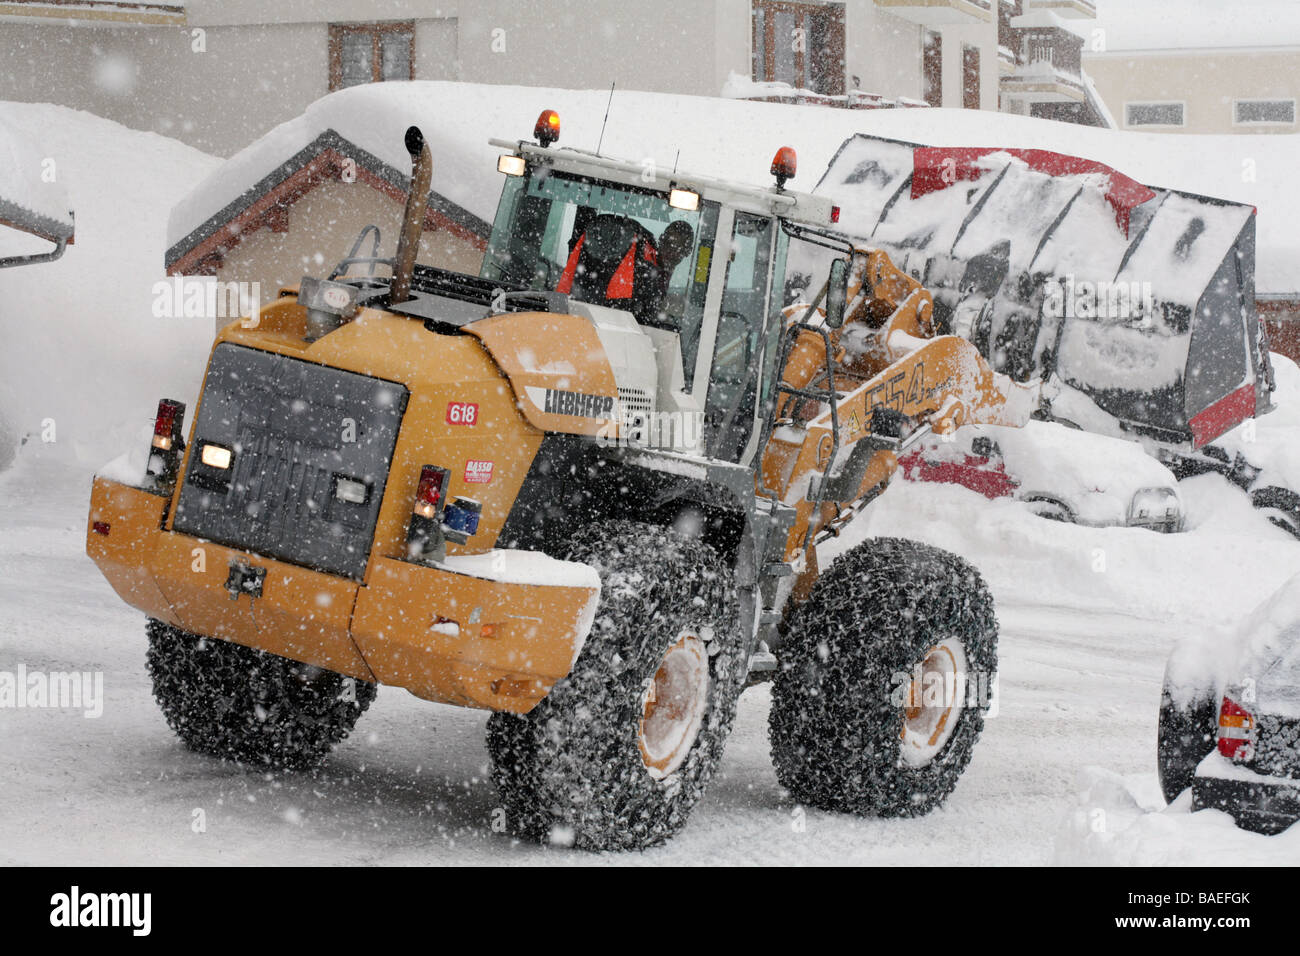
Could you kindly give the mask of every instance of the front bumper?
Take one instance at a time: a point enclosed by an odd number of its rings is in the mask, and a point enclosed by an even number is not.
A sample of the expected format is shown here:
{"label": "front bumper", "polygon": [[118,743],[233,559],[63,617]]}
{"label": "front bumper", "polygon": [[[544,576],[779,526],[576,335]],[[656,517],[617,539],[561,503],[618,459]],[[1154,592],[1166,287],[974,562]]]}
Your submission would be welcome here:
{"label": "front bumper", "polygon": [[[150,616],[197,635],[225,639],[360,679],[405,687],[418,696],[440,702],[518,713],[529,712],[572,667],[589,630],[599,596],[599,580],[588,566],[531,556],[549,564],[540,584],[517,576],[504,580],[372,555],[365,580],[359,583],[165,529],[169,499],[98,476],[93,484],[87,530],[87,552],[122,600]],[[265,571],[259,596],[228,589],[232,563]]]}
{"label": "front bumper", "polygon": [[1262,775],[1236,768],[1218,754],[1210,754],[1199,767],[1193,782],[1193,805],[1195,810],[1218,809],[1230,814],[1239,827],[1265,834],[1278,834],[1300,819],[1300,780]]}

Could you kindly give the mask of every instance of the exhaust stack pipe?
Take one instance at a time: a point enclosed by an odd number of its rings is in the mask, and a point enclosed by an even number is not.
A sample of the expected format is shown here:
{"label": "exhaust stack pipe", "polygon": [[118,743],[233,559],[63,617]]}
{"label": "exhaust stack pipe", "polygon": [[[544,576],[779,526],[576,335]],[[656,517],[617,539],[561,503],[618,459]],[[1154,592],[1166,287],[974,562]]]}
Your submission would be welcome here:
{"label": "exhaust stack pipe", "polygon": [[432,156],[426,141],[418,127],[410,126],[405,135],[405,144],[412,161],[412,181],[405,207],[394,263],[390,300],[394,305],[410,299],[410,287],[431,184],[432,168]]}

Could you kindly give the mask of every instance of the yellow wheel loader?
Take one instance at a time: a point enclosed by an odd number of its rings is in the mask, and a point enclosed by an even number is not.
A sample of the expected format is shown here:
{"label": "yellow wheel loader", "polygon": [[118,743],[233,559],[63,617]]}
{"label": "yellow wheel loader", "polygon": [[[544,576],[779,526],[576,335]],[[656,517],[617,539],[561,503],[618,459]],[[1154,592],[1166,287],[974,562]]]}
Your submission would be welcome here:
{"label": "yellow wheel loader", "polygon": [[[799,803],[863,814],[917,815],[939,804],[955,786],[982,726],[996,671],[996,618],[979,573],[957,557],[906,540],[867,540],[819,574],[815,548],[888,485],[900,452],[923,435],[977,422],[1022,425],[1038,405],[1037,389],[992,371],[965,339],[933,334],[930,294],[878,252],[857,247],[835,229],[839,210],[827,199],[786,189],[796,159],[782,149],[768,189],[667,171],[556,146],[560,118],[547,110],[530,141],[496,142],[504,187],[479,276],[414,263],[433,157],[418,129],[407,131],[413,184],[395,256],[359,255],[366,234],[328,278],[311,278],[217,335],[194,416],[172,399],[160,402],[147,472],[133,482],[95,478],[86,549],[120,597],[148,615],[148,665],[165,719],[191,749],[258,767],[308,768],[349,732],[383,683],[432,701],[486,709],[493,774],[511,829],[532,838],[596,849],[648,848],[679,832],[718,764],[743,688],[772,678],[771,738],[779,780]],[[831,264],[814,302],[788,307],[783,295],[787,253],[796,242],[824,247]]]}

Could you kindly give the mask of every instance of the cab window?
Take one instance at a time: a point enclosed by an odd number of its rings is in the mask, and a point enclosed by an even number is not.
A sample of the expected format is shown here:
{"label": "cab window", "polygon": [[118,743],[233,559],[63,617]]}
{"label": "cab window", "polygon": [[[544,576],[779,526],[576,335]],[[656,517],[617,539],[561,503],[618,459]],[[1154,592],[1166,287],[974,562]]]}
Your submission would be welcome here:
{"label": "cab window", "polygon": [[710,455],[730,461],[738,461],[748,444],[753,428],[765,333],[768,328],[771,266],[774,252],[775,223],[773,219],[737,212],[733,229],[731,255],[727,266],[705,414]]}

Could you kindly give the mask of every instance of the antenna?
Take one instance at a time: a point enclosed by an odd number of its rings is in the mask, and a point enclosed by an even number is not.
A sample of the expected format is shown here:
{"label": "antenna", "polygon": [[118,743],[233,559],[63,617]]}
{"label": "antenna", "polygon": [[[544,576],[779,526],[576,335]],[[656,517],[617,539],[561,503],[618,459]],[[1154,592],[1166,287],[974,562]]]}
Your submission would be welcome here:
{"label": "antenna", "polygon": [[611,86],[610,93],[600,135],[596,152],[599,157],[600,151],[603,142],[603,137],[608,119],[610,108],[615,87],[615,83],[611,81]]}
{"label": "antenna", "polygon": [[680,157],[680,147],[676,153],[672,174],[675,175]]}

